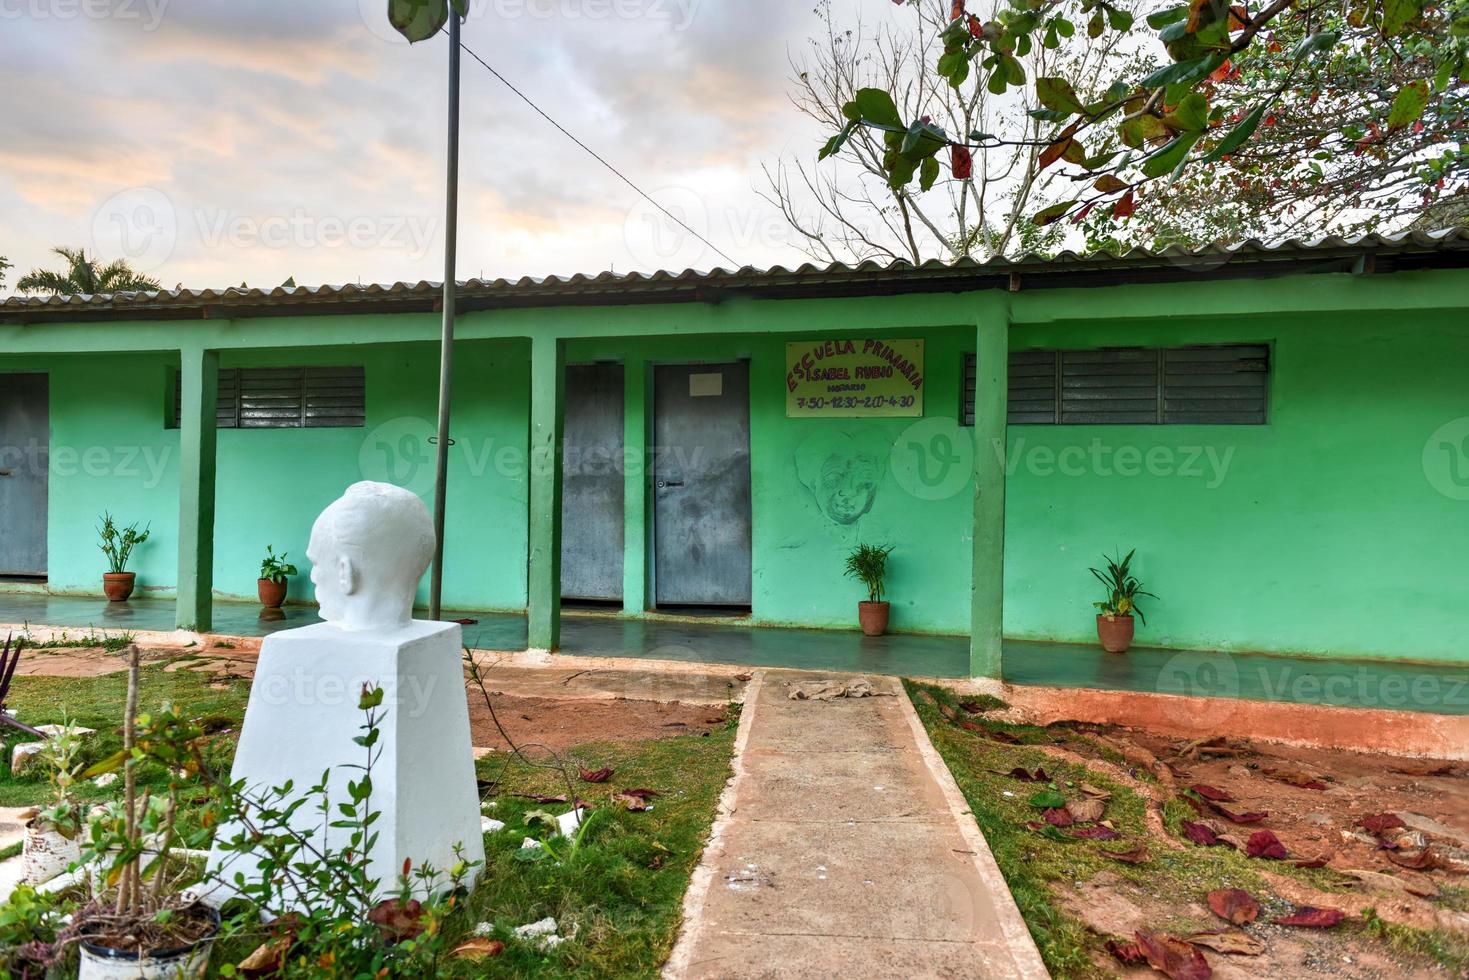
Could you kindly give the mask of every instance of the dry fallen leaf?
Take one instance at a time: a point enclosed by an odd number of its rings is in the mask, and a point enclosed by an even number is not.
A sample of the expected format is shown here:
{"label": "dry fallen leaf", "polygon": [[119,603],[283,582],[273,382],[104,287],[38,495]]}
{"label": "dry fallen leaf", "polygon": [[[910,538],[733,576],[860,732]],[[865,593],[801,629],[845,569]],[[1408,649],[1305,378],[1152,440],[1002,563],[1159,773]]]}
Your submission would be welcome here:
{"label": "dry fallen leaf", "polygon": [[1087,827],[1076,827],[1071,829],[1068,836],[1080,839],[1105,840],[1112,840],[1119,839],[1121,835],[1114,830],[1104,825],[1095,825]]}
{"label": "dry fallen leaf", "polygon": [[1439,893],[1437,886],[1425,876],[1404,877],[1365,869],[1346,869],[1341,873],[1355,878],[1368,885],[1396,890],[1401,890],[1416,896],[1430,898],[1437,897]]}
{"label": "dry fallen leaf", "polygon": [[1208,824],[1184,820],[1181,825],[1185,835],[1190,841],[1203,846],[1210,846],[1220,843],[1219,837],[1216,831]]}
{"label": "dry fallen leaf", "polygon": [[1301,906],[1291,915],[1274,919],[1274,924],[1318,928],[1327,928],[1335,926],[1345,919],[1345,913],[1339,909],[1329,908],[1319,908],[1308,906]]}
{"label": "dry fallen leaf", "polygon": [[635,792],[623,791],[613,795],[613,800],[622,803],[626,810],[633,812],[643,812],[649,809],[646,797]]}
{"label": "dry fallen leaf", "polygon": [[264,977],[278,973],[284,965],[286,956],[295,941],[295,934],[284,934],[273,940],[263,944],[256,949],[236,966],[237,971],[247,978]]}
{"label": "dry fallen leaf", "polygon": [[1391,862],[1405,868],[1416,870],[1431,870],[1440,866],[1441,862],[1437,854],[1429,847],[1411,849],[1385,850],[1386,855]]}
{"label": "dry fallen leaf", "polygon": [[1060,827],[1070,827],[1075,821],[1067,808],[1049,808],[1043,811],[1043,817],[1047,823],[1053,826]]}
{"label": "dry fallen leaf", "polygon": [[1146,958],[1139,944],[1135,941],[1109,939],[1104,946],[1112,956],[1125,965],[1139,965],[1146,962]]}
{"label": "dry fallen leaf", "polygon": [[1269,813],[1265,811],[1240,813],[1232,811],[1220,804],[1212,801],[1206,801],[1210,809],[1237,824],[1247,824],[1259,822],[1269,817]]}
{"label": "dry fallen leaf", "polygon": [[1136,941],[1150,966],[1174,980],[1208,980],[1212,975],[1212,970],[1200,951],[1190,944],[1170,935],[1139,930],[1135,934]]}
{"label": "dry fallen leaf", "polygon": [[1142,864],[1150,860],[1150,854],[1146,845],[1140,845],[1128,851],[1116,852],[1100,848],[1100,853],[1107,858],[1131,864]]}
{"label": "dry fallen leaf", "polygon": [[582,767],[578,767],[581,780],[591,783],[601,783],[605,782],[613,775],[614,771],[611,767],[606,767],[595,770],[589,770]]}
{"label": "dry fallen leaf", "polygon": [[1211,890],[1207,896],[1208,905],[1218,915],[1235,925],[1244,925],[1256,920],[1260,911],[1260,905],[1248,892],[1238,888]]}
{"label": "dry fallen leaf", "polygon": [[1326,789],[1326,784],[1314,775],[1297,770],[1282,768],[1268,768],[1261,770],[1267,775],[1275,779],[1300,788],[1322,791]]}
{"label": "dry fallen leaf", "polygon": [[1235,802],[1235,798],[1229,793],[1206,784],[1198,783],[1191,785],[1191,790],[1207,800],[1224,803]]}
{"label": "dry fallen leaf", "polygon": [[1065,808],[1073,821],[1079,823],[1095,822],[1102,819],[1105,809],[1105,803],[1098,799],[1069,800]]}
{"label": "dry fallen leaf", "polygon": [[1248,840],[1245,850],[1247,856],[1254,858],[1264,858],[1276,860],[1284,860],[1289,856],[1287,850],[1272,831],[1266,830],[1261,830],[1253,833]]}
{"label": "dry fallen leaf", "polygon": [[1187,936],[1185,941],[1193,945],[1205,947],[1220,953],[1253,956],[1262,954],[1266,948],[1264,943],[1241,930],[1233,929],[1219,932],[1206,932]]}
{"label": "dry fallen leaf", "polygon": [[474,938],[455,947],[449,954],[451,958],[481,959],[496,956],[503,952],[505,945],[503,941],[484,938]]}
{"label": "dry fallen leaf", "polygon": [[1086,782],[1082,782],[1079,787],[1083,794],[1089,797],[1106,802],[1112,798],[1112,792],[1094,786]]}
{"label": "dry fallen leaf", "polygon": [[418,900],[411,899],[405,903],[398,899],[389,899],[378,903],[368,914],[368,921],[378,926],[388,940],[396,942],[414,938],[421,934],[425,927],[423,923],[424,910]]}
{"label": "dry fallen leaf", "polygon": [[1392,829],[1403,828],[1407,825],[1400,817],[1393,813],[1381,813],[1363,816],[1358,823],[1371,834],[1381,835]]}

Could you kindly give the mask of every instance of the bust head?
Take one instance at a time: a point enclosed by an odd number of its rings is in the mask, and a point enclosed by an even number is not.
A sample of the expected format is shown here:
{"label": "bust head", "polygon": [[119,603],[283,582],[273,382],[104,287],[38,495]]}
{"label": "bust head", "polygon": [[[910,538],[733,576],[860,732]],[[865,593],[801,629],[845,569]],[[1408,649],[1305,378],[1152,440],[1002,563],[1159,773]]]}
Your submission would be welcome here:
{"label": "bust head", "polygon": [[395,485],[374,482],[358,482],[324,510],[314,524],[306,556],[312,562],[311,576],[322,620],[348,631],[395,629],[409,624],[418,584],[433,557],[435,541],[432,521],[425,505],[414,493]]}

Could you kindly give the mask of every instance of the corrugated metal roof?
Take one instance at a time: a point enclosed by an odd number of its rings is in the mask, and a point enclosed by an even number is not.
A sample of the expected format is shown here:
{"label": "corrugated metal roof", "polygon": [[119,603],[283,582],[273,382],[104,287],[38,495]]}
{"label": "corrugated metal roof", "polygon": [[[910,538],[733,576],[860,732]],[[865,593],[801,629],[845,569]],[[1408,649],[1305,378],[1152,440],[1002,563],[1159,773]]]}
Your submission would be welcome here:
{"label": "corrugated metal roof", "polygon": [[[717,300],[734,295],[778,298],[890,294],[996,288],[1082,287],[1201,278],[1247,278],[1307,272],[1338,272],[1360,267],[1369,259],[1376,271],[1469,266],[1469,227],[1436,231],[1268,242],[1257,240],[1192,249],[1174,246],[1160,251],[1134,249],[1119,255],[1065,251],[1056,255],[976,260],[843,264],[669,272],[476,279],[461,282],[457,302],[461,309]],[[0,301],[0,323],[94,319],[221,318],[358,311],[407,312],[435,309],[442,284],[426,280],[389,284],[169,290],[74,296],[13,296]]]}

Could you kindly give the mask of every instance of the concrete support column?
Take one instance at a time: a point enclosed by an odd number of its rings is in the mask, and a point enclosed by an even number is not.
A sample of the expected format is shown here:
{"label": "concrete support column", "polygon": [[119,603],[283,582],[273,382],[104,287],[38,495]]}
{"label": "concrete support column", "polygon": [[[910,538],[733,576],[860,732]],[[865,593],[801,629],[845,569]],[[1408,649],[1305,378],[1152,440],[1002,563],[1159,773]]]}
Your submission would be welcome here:
{"label": "concrete support column", "polygon": [[560,571],[564,409],[565,343],[557,338],[538,335],[532,338],[531,369],[528,601],[528,648],[553,652],[559,645],[560,617]]}
{"label": "concrete support column", "polygon": [[216,425],[218,374],[218,351],[186,349],[181,350],[179,547],[176,594],[176,626],[206,631],[212,627],[212,578],[216,477]]}
{"label": "concrete support column", "polygon": [[1009,299],[1004,293],[984,296],[977,318],[976,359],[973,550],[971,613],[971,676],[1000,679],[1003,624],[1004,541],[1009,330]]}
{"label": "concrete support column", "polygon": [[641,357],[628,357],[624,363],[624,525],[623,612],[630,615],[642,614],[647,608],[647,557],[649,540],[647,530],[648,479],[651,463],[648,451],[647,384],[649,367]]}

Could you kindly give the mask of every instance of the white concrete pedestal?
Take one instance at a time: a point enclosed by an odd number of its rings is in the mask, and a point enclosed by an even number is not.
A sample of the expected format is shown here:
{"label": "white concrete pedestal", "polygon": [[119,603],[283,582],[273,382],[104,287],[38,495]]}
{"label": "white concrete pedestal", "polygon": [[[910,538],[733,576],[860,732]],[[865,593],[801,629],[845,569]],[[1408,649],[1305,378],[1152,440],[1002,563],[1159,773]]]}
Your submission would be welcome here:
{"label": "white concrete pedestal", "polygon": [[[341,819],[336,804],[350,801],[345,784],[360,778],[367,751],[351,741],[364,733],[365,714],[358,706],[363,684],[383,688],[384,700],[379,710],[379,755],[373,767],[371,809],[379,811],[377,846],[370,855],[371,876],[380,880],[384,892],[395,890],[405,858],[417,869],[429,864],[441,872],[455,864],[457,844],[465,860],[483,862],[484,851],[462,664],[461,631],[459,625],[416,620],[390,633],[346,631],[325,623],[278,633],[264,640],[231,777],[246,782],[247,793],[294,782],[293,797],[315,785],[330,768],[331,820]],[[249,881],[258,873],[247,856],[221,853],[216,847],[208,865],[231,882],[242,871]],[[313,801],[295,813],[298,828],[321,828],[323,817]],[[343,829],[318,830],[313,839],[340,850],[351,831]],[[235,828],[224,827],[220,836],[232,838]],[[234,889],[212,895],[219,901]]]}

